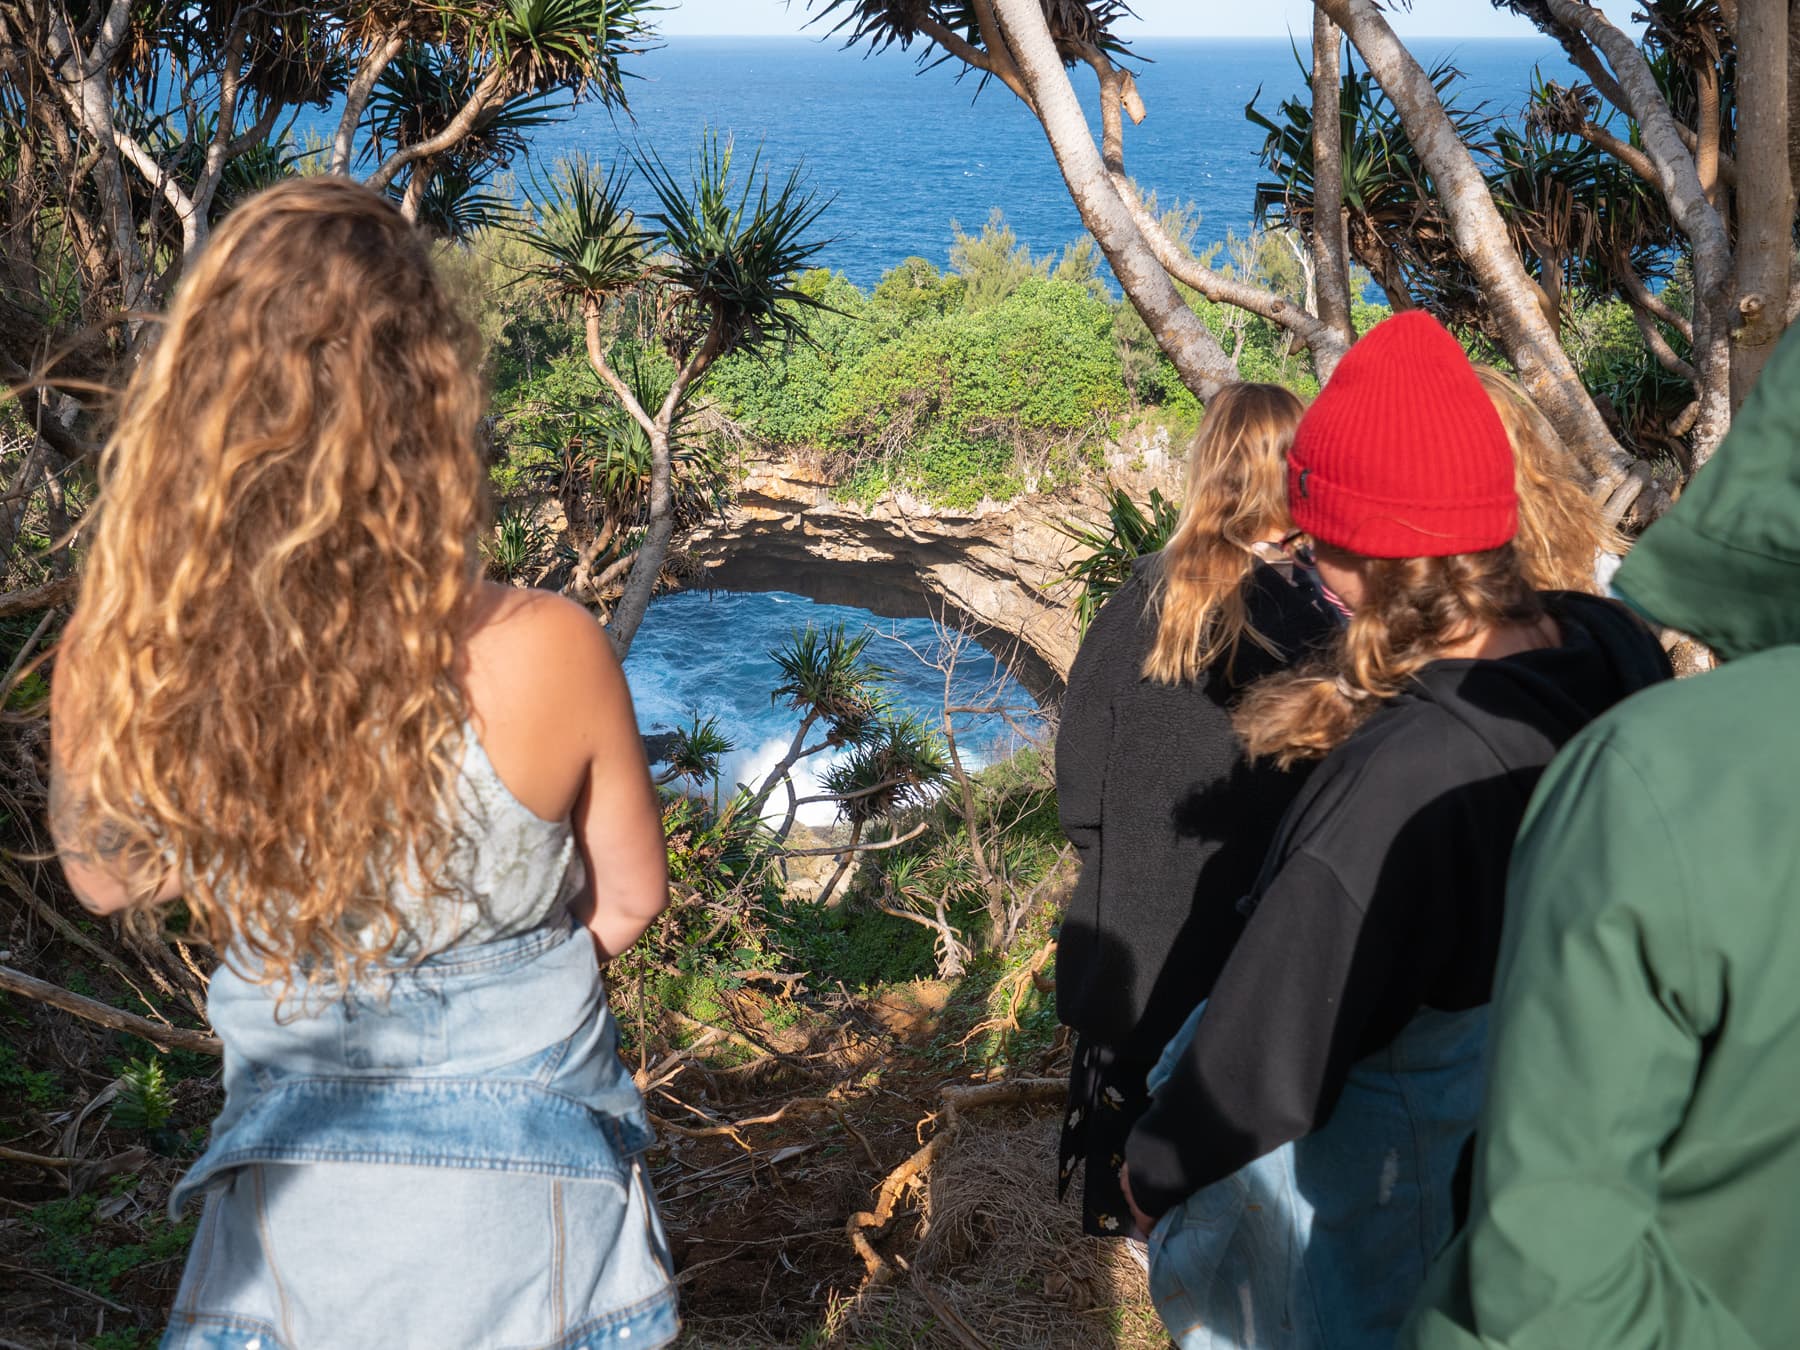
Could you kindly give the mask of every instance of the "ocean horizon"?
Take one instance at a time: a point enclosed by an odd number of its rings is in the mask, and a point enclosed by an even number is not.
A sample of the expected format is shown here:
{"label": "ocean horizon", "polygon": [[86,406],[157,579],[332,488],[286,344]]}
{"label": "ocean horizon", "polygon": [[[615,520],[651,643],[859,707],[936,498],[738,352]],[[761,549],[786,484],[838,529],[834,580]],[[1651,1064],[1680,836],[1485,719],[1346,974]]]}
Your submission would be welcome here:
{"label": "ocean horizon", "polygon": [[[579,153],[607,165],[652,153],[682,176],[708,130],[731,137],[741,157],[756,154],[779,181],[798,165],[811,188],[831,200],[816,229],[827,242],[815,260],[867,288],[909,255],[946,265],[956,223],[976,233],[995,207],[1036,255],[1055,254],[1086,235],[1038,122],[1005,87],[957,74],[954,62],[921,71],[913,55],[895,48],[873,55],[815,37],[675,37],[625,63],[630,113],[586,104],[529,133],[529,154],[513,163],[510,173],[523,190],[548,178],[559,158]],[[1195,243],[1200,249],[1251,229],[1264,133],[1244,118],[1251,99],[1271,115],[1284,97],[1305,93],[1305,77],[1288,38],[1183,38],[1139,40],[1138,84],[1150,112],[1143,125],[1125,127],[1126,170],[1162,204],[1189,203],[1201,213]],[[1546,38],[1415,38],[1408,46],[1427,68],[1448,60],[1463,72],[1463,101],[1511,119],[1524,108],[1534,69],[1565,82],[1577,78],[1558,47]],[[1077,69],[1074,80],[1098,136],[1098,103],[1090,73]],[[639,175],[628,192],[635,208],[654,211],[654,202]],[[302,118],[299,131],[322,131],[334,124],[333,112]]]}

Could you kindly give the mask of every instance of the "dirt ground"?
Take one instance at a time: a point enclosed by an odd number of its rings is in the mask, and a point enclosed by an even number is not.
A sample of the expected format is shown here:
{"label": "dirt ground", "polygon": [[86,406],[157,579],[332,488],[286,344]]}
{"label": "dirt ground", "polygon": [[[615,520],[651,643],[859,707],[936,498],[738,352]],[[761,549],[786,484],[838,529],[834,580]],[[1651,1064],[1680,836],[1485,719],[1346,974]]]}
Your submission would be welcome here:
{"label": "dirt ground", "polygon": [[[695,1347],[1139,1347],[1167,1346],[1143,1293],[1143,1271],[1121,1244],[1081,1237],[1074,1206],[1054,1199],[1057,1105],[1049,1082],[1062,1066],[1054,1049],[1002,1072],[960,1059],[945,1024],[949,987],[924,981],[842,1004],[795,1025],[774,1014],[779,996],[742,991],[717,1027],[664,1029],[689,1044],[641,1064],[649,1105],[662,1123],[651,1166],[676,1257],[685,1328],[681,1345]],[[0,1350],[135,1350],[153,1344],[175,1289],[193,1222],[168,1221],[165,1200],[218,1106],[214,1062],[194,1053],[154,1056],[141,1044],[14,995],[0,1007]],[[108,1115],[117,1076],[131,1059],[155,1058],[164,1066],[173,1114],[156,1132],[121,1128]],[[949,1124],[942,1090],[979,1084],[1036,1074],[1031,1102],[964,1110]],[[124,1008],[131,996],[108,971],[66,967],[46,972]],[[916,1179],[892,1186],[889,1213],[876,1216],[884,1181],[938,1135],[946,1136]],[[870,1257],[859,1256],[848,1229],[860,1213]]]}

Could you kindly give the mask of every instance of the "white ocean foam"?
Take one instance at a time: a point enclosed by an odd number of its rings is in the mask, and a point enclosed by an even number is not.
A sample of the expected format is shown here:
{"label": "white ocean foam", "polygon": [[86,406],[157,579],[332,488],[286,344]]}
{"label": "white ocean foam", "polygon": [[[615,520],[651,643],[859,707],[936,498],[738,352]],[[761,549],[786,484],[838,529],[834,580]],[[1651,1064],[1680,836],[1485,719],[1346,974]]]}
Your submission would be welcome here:
{"label": "white ocean foam", "polygon": [[[728,756],[722,765],[721,780],[730,787],[740,783],[757,790],[790,748],[791,737],[766,739],[753,749],[740,749]],[[790,770],[795,796],[800,799],[825,792],[822,776],[834,765],[844,761],[847,751],[822,751],[801,761]],[[807,826],[828,826],[837,819],[836,806],[830,802],[814,802],[799,806],[797,820]],[[788,794],[779,784],[764,807],[763,818],[772,824],[778,824],[785,818],[788,808]]]}

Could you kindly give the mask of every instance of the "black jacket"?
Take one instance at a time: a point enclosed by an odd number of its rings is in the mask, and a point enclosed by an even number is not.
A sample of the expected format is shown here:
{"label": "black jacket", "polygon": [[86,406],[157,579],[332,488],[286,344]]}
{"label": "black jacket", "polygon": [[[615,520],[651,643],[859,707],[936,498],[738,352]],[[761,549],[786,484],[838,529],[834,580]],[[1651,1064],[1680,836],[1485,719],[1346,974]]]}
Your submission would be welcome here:
{"label": "black jacket", "polygon": [[1537,780],[1560,746],[1608,706],[1670,674],[1667,659],[1649,631],[1619,606],[1590,596],[1557,593],[1546,598],[1564,633],[1563,645],[1499,659],[1435,661],[1320,764],[1289,811],[1250,898],[1247,927],[1217,980],[1188,1052],[1129,1138],[1127,1156],[1134,1199],[1152,1216],[1327,1121],[1353,1063],[1388,1044],[1422,1006],[1457,1011],[1488,1002],[1498,950],[1508,861],[1515,834]]}
{"label": "black jacket", "polygon": [[[1057,1010],[1065,1025],[1132,1058],[1152,1060],[1212,984],[1244,922],[1235,907],[1256,876],[1279,821],[1304,776],[1248,765],[1230,722],[1230,703],[1245,685],[1287,664],[1246,639],[1230,669],[1207,670],[1191,685],[1160,685],[1140,674],[1156,634],[1150,609],[1157,556],[1151,555],[1107,602],[1089,629],[1071,670],[1055,749],[1060,824],[1080,855],[1080,876],[1062,925],[1057,954]],[[1257,563],[1247,600],[1253,626],[1291,657],[1331,636],[1336,622],[1310,584],[1288,580],[1286,570]]]}

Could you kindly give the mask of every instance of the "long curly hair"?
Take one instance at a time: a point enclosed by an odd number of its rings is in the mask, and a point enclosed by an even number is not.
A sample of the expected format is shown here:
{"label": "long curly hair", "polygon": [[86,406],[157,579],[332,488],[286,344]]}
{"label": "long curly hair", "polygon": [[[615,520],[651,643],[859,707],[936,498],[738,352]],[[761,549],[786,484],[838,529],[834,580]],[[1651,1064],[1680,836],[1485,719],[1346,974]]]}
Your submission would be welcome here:
{"label": "long curly hair", "polygon": [[173,870],[197,931],[220,950],[233,941],[255,958],[265,984],[329,978],[346,985],[390,957],[407,928],[391,888],[447,897],[446,865],[457,843],[453,801],[466,703],[452,669],[479,581],[479,536],[488,512],[478,426],[484,403],[477,336],[438,280],[426,242],[382,197],[342,179],[314,178],[274,186],[233,211],[185,277],[154,348],[130,382],[100,464],[100,490],[77,608],[57,664],[58,774],[67,780],[51,824],[60,847],[100,858],[127,883],[136,915],[154,914],[157,886]]}
{"label": "long curly hair", "polygon": [[1545,615],[1541,597],[1527,579],[1513,543],[1483,552],[1445,557],[1367,560],[1365,596],[1330,653],[1297,671],[1272,676],[1253,686],[1236,708],[1233,721],[1252,758],[1271,758],[1284,769],[1299,761],[1321,758],[1346,740],[1387,699],[1400,692],[1419,670],[1480,628],[1537,622]]}
{"label": "long curly hair", "polygon": [[1603,592],[1596,576],[1598,554],[1623,555],[1629,544],[1607,520],[1601,505],[1587,490],[1581,470],[1543,414],[1514,380],[1492,366],[1476,365],[1476,373],[1502,421],[1514,451],[1520,522],[1515,544],[1526,580],[1536,589]]}
{"label": "long curly hair", "polygon": [[1159,559],[1151,607],[1158,629],[1141,673],[1155,683],[1190,683],[1221,658],[1231,663],[1245,638],[1274,655],[1281,654],[1251,623],[1244,589],[1256,561],[1255,545],[1272,533],[1285,533],[1290,526],[1285,490],[1286,456],[1305,406],[1290,391],[1268,383],[1228,385],[1211,399],[1190,451],[1186,497],[1175,528]]}

